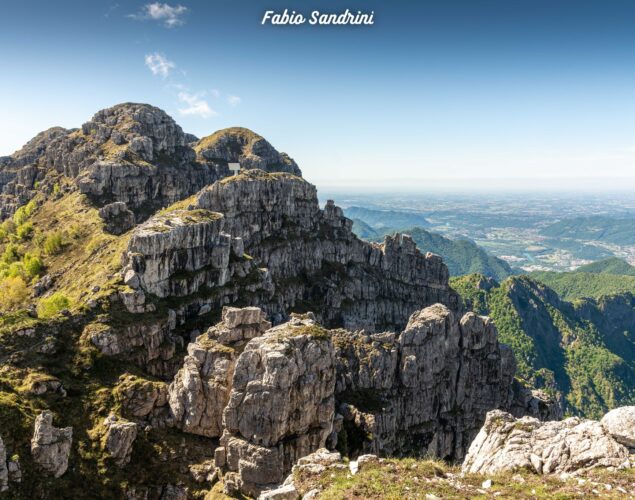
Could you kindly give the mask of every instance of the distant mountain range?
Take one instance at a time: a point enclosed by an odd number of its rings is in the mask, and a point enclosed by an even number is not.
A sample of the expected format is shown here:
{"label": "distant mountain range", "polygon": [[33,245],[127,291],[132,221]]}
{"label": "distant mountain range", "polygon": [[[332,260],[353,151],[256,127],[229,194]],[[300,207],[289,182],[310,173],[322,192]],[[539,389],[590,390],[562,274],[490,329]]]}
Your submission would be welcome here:
{"label": "distant mountain range", "polygon": [[601,216],[585,216],[565,219],[546,227],[541,231],[544,236],[585,240],[594,240],[612,243],[622,245],[628,245],[635,244],[635,218],[621,219],[617,219],[613,217]]}
{"label": "distant mountain range", "polygon": [[406,211],[385,210],[371,209],[353,206],[344,210],[346,217],[363,221],[369,226],[376,230],[388,229],[395,230],[414,227],[430,227],[430,222],[419,213]]}
{"label": "distant mountain range", "polygon": [[[519,367],[519,374],[529,382],[548,391],[562,393],[566,412],[597,418],[610,408],[635,403],[635,297],[630,292],[611,295],[600,295],[571,303],[564,300],[551,288],[532,276],[513,276],[500,283],[481,275],[469,275],[452,279],[451,283],[473,310],[492,317],[497,325],[500,340],[513,348]],[[631,277],[607,275],[616,282]],[[560,273],[564,275],[576,275],[584,277],[585,273]],[[586,294],[602,292],[592,287]]]}
{"label": "distant mountain range", "polygon": [[421,252],[430,252],[440,255],[448,267],[451,276],[459,276],[472,273],[479,273],[500,280],[504,279],[514,273],[508,263],[501,259],[491,255],[472,241],[465,239],[452,240],[441,235],[424,230],[420,227],[390,226],[390,222],[404,222],[411,220],[409,213],[392,211],[388,212],[352,207],[352,209],[345,209],[346,216],[353,219],[353,231],[361,238],[373,241],[381,240],[384,235],[400,231],[411,235]]}

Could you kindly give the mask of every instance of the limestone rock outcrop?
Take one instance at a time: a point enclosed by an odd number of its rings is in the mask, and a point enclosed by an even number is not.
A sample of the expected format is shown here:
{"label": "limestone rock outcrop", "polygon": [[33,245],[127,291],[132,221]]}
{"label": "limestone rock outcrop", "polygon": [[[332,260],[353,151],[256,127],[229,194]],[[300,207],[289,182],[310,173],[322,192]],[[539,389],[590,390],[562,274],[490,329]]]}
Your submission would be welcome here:
{"label": "limestone rock outcrop", "polygon": [[268,173],[258,170],[250,170],[218,182],[200,192],[189,209],[159,214],[134,230],[125,259],[132,281],[141,291],[159,296],[188,296],[207,288],[222,306],[224,296],[233,301],[237,283],[252,294],[251,303],[263,308],[275,324],[287,318],[291,310],[313,310],[322,324],[374,330],[403,328],[412,312],[424,306],[439,302],[455,309],[459,308],[458,296],[449,288],[447,268],[438,256],[421,253],[407,235],[388,236],[383,244],[371,244],[358,239],[351,231],[351,221],[344,217],[341,210],[330,202],[320,211],[315,187],[302,179],[286,173]]}
{"label": "limestone rock outcrop", "polygon": [[298,176],[302,175],[298,166],[287,154],[278,152],[264,138],[245,128],[235,127],[236,128],[225,129],[203,138],[192,145],[199,157],[204,161],[219,164],[226,164],[230,162],[240,163],[242,169],[258,169],[269,172],[287,172]]}
{"label": "limestone rock outcrop", "polygon": [[500,348],[495,327],[489,319],[468,313],[461,318],[440,303],[412,314],[407,326],[401,334],[387,333],[371,334],[334,331],[337,365],[337,397],[351,453],[368,452],[385,455],[410,452],[419,453],[426,452],[437,457],[460,459],[481,426],[489,410],[506,406],[515,367],[509,352]]}
{"label": "limestone rock outcrop", "polygon": [[573,417],[560,421],[542,422],[532,417],[524,417],[516,419],[508,413],[496,410],[489,413],[483,427],[471,445],[462,467],[463,472],[489,474],[498,472],[525,469],[541,474],[582,472],[597,467],[630,467],[628,449],[617,441],[614,437],[600,422]]}
{"label": "limestone rock outcrop", "polygon": [[614,409],[605,414],[601,420],[601,424],[614,439],[621,444],[631,449],[635,449],[635,406],[626,406]]}
{"label": "limestone rock outcrop", "polygon": [[[544,391],[525,386],[518,379],[514,379],[511,389],[512,393],[510,401],[505,406],[505,410],[516,417],[529,416],[537,418],[542,421],[555,420],[562,420],[564,413],[563,406],[560,398],[551,396]],[[508,346],[500,346],[504,349],[511,351]]]}
{"label": "limestone rock outcrop", "polygon": [[146,379],[132,375],[127,374],[121,377],[114,391],[114,395],[115,399],[121,408],[122,415],[127,418],[139,422],[148,423],[153,426],[158,427],[163,427],[167,425],[169,412],[167,400],[168,400],[168,386],[165,382]]}
{"label": "limestone rock outcrop", "polygon": [[105,223],[105,230],[110,233],[115,235],[119,235],[124,233],[135,226],[135,215],[127,206],[124,202],[114,202],[100,208],[98,213]]}
{"label": "limestone rock outcrop", "polygon": [[137,436],[137,424],[117,418],[114,414],[110,414],[104,421],[104,426],[107,430],[103,438],[103,443],[104,447],[119,467],[125,466],[130,460],[133,444]]}
{"label": "limestone rock outcrop", "polygon": [[72,427],[59,428],[53,427],[53,414],[49,411],[44,411],[36,418],[33,437],[31,441],[31,452],[34,461],[48,473],[55,477],[60,477],[66,472],[72,443]]}
{"label": "limestone rock outcrop", "polygon": [[256,497],[261,491],[282,482],[297,460],[324,446],[327,438],[331,432],[334,413],[335,362],[333,349],[328,334],[311,319],[294,318],[290,322],[268,330],[264,335],[253,339],[245,347],[236,364],[229,401],[224,411],[223,419],[225,430],[220,440],[221,446],[216,452],[216,464],[227,472],[224,478],[227,492],[240,491]]}
{"label": "limestone rock outcrop", "polygon": [[220,437],[223,431],[223,412],[229,400],[236,362],[244,345],[251,339],[263,334],[272,325],[264,319],[264,314],[259,308],[251,307],[241,309],[225,307],[222,314],[222,322],[211,328],[187,346],[188,354],[184,360],[183,366],[176,376],[169,388],[169,403],[175,423],[186,432],[211,437]]}
{"label": "limestone rock outcrop", "polygon": [[215,287],[224,285],[229,278],[229,263],[231,243],[231,236],[222,233],[222,215],[206,210],[178,210],[164,214],[160,214],[153,217],[134,231],[125,257],[127,266],[123,272],[131,272],[125,278],[132,288],[140,288],[159,297],[180,296],[194,293],[203,285]]}

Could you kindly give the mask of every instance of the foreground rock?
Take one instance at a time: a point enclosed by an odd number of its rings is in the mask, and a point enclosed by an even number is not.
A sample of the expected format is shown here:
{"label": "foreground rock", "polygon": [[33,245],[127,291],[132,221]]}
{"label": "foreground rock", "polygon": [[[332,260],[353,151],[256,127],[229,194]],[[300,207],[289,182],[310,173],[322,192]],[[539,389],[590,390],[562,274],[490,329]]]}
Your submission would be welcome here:
{"label": "foreground rock", "polygon": [[626,406],[609,411],[601,420],[601,423],[608,433],[612,435],[615,440],[621,444],[627,447],[635,450],[635,406]]}
{"label": "foreground rock", "polygon": [[67,470],[72,441],[72,427],[58,428],[52,426],[53,417],[52,413],[48,411],[44,411],[36,418],[34,433],[31,443],[31,451],[33,460],[47,472],[56,478],[62,476]]}
{"label": "foreground rock", "polygon": [[[463,472],[487,474],[525,469],[541,474],[562,473],[579,473],[598,467],[618,468],[631,466],[628,449],[617,441],[600,422],[573,417],[560,421],[543,422],[531,417],[516,419],[510,414],[500,411],[493,411],[488,414],[483,427],[470,447],[462,467]],[[630,420],[630,425],[635,427],[635,420]]]}
{"label": "foreground rock", "polygon": [[282,482],[297,460],[324,446],[327,438],[332,430],[335,403],[334,394],[335,379],[334,352],[327,332],[310,319],[297,318],[286,324],[269,330],[262,336],[250,341],[236,363],[229,401],[224,411],[223,420],[226,428],[221,439],[221,447],[216,451],[217,465],[227,471],[224,478],[226,491],[230,493],[242,492],[255,497],[263,490]]}

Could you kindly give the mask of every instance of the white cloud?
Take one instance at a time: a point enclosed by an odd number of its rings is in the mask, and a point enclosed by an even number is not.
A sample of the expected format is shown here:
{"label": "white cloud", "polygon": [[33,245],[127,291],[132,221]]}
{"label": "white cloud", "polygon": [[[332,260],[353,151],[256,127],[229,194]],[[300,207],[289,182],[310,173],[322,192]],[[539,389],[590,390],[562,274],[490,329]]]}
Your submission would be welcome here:
{"label": "white cloud", "polygon": [[210,93],[211,93],[213,97],[217,98],[220,97],[220,91],[217,89],[211,89]]}
{"label": "white cloud", "polygon": [[192,94],[184,91],[178,93],[178,98],[180,102],[187,104],[187,107],[177,109],[181,115],[198,116],[204,118],[208,118],[212,116],[216,116],[218,113],[211,108],[206,100],[203,99],[204,93],[196,94]]}
{"label": "white cloud", "polygon": [[236,106],[241,103],[242,100],[241,99],[239,96],[231,95],[229,97],[228,95],[227,102],[232,106]]}
{"label": "white cloud", "polygon": [[184,16],[188,11],[187,7],[180,5],[172,6],[166,3],[156,2],[144,5],[140,13],[135,14],[131,14],[127,17],[138,20],[152,20],[162,22],[165,27],[170,28],[176,27],[185,24]]}
{"label": "white cloud", "polygon": [[163,55],[159,53],[153,53],[145,56],[145,63],[146,65],[154,75],[159,75],[165,79],[169,75],[170,71],[176,67],[175,63],[169,60]]}

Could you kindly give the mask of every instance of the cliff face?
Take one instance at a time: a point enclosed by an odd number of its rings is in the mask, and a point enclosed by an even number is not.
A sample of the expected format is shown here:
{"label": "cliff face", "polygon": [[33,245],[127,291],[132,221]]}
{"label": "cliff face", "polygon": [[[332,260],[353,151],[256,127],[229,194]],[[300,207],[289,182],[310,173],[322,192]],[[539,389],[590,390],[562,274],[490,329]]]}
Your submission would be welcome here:
{"label": "cliff face", "polygon": [[459,303],[458,296],[449,288],[447,269],[439,257],[419,252],[410,238],[404,235],[388,236],[383,244],[369,244],[352,235],[350,220],[344,218],[340,209],[329,202],[322,211],[318,205],[315,187],[300,178],[287,174],[269,174],[259,170],[253,170],[218,182],[200,192],[188,210],[169,211],[155,216],[133,231],[125,258],[129,274],[126,282],[138,292],[163,297],[187,297],[197,293],[197,301],[208,295],[212,307],[235,301],[235,283],[251,278],[249,302],[264,308],[274,323],[279,323],[291,312],[313,311],[324,325],[373,330],[398,329],[404,326],[410,314],[419,307],[441,302],[456,310]]}

